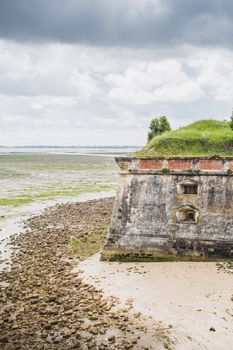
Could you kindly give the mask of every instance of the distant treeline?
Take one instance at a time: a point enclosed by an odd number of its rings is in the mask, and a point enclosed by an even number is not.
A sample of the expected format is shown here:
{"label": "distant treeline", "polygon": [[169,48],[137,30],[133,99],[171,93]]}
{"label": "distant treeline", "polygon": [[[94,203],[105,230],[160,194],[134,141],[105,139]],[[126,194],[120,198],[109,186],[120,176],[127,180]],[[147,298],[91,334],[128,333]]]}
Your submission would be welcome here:
{"label": "distant treeline", "polygon": [[117,146],[108,145],[104,146],[96,146],[98,145],[90,146],[78,146],[80,145],[74,146],[62,146],[55,145],[57,146],[45,145],[34,145],[28,146],[30,145],[18,146],[8,146],[0,145],[0,148],[18,148],[22,149],[33,148],[37,149],[40,148],[56,148],[60,149],[61,148],[68,149],[79,148],[83,149],[88,148],[94,149],[98,148],[105,149],[109,148],[111,149],[118,148],[122,149],[129,148],[138,148],[142,146],[138,146],[132,145],[134,146],[129,145]]}

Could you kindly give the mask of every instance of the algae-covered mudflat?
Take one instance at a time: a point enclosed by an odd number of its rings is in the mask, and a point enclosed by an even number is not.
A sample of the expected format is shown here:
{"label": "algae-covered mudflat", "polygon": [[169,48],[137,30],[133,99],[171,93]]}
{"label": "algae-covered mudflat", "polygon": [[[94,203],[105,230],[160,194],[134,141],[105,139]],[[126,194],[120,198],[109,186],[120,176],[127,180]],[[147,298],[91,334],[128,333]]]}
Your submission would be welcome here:
{"label": "algae-covered mudflat", "polygon": [[25,153],[8,153],[0,153],[0,207],[1,219],[13,215],[16,209],[26,204],[31,204],[37,202],[41,203],[50,200],[67,197],[74,197],[80,194],[98,192],[115,189],[117,172],[113,157],[104,154],[98,155],[43,153],[33,152]]}

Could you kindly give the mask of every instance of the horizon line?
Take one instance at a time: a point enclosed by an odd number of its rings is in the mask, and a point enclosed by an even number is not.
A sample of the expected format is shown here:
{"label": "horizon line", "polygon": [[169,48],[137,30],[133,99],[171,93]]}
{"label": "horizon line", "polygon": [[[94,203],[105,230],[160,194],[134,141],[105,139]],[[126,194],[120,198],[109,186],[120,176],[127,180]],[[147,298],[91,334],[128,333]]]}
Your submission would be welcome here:
{"label": "horizon line", "polygon": [[4,145],[0,145],[0,148],[135,148],[142,147],[142,145],[13,145],[9,146]]}

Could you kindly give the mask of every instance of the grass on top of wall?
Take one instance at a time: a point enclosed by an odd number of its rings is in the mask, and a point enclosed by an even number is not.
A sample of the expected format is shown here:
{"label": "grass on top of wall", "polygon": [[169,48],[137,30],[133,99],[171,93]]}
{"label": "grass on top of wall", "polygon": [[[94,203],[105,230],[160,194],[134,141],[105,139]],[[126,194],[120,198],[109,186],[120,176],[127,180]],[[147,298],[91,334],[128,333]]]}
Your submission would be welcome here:
{"label": "grass on top of wall", "polygon": [[202,120],[179,129],[167,132],[161,135],[155,137],[141,150],[133,154],[136,156],[159,157],[160,156],[199,156],[197,157],[206,156],[233,156],[233,131],[230,127],[230,123],[226,121],[208,120]]}

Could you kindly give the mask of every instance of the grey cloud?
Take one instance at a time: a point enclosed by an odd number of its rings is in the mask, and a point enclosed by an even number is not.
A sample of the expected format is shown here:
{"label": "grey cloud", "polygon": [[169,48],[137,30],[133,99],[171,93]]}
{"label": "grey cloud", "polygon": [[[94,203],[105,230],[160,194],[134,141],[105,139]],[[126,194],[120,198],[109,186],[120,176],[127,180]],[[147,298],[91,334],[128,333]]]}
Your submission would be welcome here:
{"label": "grey cloud", "polygon": [[121,46],[142,47],[147,46],[165,48],[183,44],[194,45],[232,47],[233,17],[233,2],[226,0],[137,0],[64,0],[0,0],[0,37],[17,41],[44,42],[82,43],[91,45],[112,46]]}

